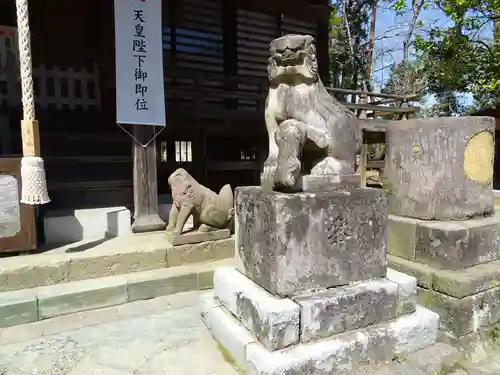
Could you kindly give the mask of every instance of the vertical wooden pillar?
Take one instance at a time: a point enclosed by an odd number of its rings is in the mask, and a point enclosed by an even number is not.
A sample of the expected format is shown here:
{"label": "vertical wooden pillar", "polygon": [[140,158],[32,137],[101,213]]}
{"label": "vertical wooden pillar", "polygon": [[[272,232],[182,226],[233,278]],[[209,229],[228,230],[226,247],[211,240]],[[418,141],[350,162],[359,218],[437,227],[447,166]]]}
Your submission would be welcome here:
{"label": "vertical wooden pillar", "polygon": [[[366,187],[367,178],[366,176],[367,172],[368,156],[368,145],[365,141],[363,132],[363,141],[361,150],[360,161],[359,169],[361,177],[361,187]],[[363,88],[363,94],[360,95],[359,99],[359,103],[364,105],[368,104],[368,97],[367,93],[368,91],[366,86],[364,83]],[[358,114],[358,119],[367,119],[367,115],[366,110],[361,110]]]}
{"label": "vertical wooden pillar", "polygon": [[[157,163],[156,140],[151,141],[148,146],[144,147],[134,140],[133,153],[134,167],[134,221],[132,227],[133,232],[136,233],[163,230],[166,226],[165,222],[161,219],[158,213]],[[154,128],[151,126],[135,125],[134,128],[134,136],[140,143],[145,144],[154,137]]]}
{"label": "vertical wooden pillar", "polygon": [[316,43],[318,63],[319,70],[319,74],[325,86],[329,86],[332,84],[331,79],[329,65],[330,64],[329,59],[329,37],[330,29],[329,24],[330,8],[326,3],[324,7],[314,9],[317,15],[317,30]]}

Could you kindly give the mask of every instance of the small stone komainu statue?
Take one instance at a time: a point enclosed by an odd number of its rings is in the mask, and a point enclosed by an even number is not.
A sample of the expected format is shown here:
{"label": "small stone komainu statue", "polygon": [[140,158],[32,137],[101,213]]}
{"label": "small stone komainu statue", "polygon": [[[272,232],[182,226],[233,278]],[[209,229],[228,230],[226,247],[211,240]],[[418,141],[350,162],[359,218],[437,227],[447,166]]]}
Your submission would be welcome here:
{"label": "small stone komainu statue", "polygon": [[182,234],[183,229],[189,216],[193,216],[194,229],[204,232],[220,229],[230,229],[234,214],[234,202],[233,193],[230,185],[225,185],[218,194],[197,182],[186,170],[180,168],[171,174],[168,181],[172,191],[172,195],[173,203],[170,211],[167,232],[171,232],[174,236]]}

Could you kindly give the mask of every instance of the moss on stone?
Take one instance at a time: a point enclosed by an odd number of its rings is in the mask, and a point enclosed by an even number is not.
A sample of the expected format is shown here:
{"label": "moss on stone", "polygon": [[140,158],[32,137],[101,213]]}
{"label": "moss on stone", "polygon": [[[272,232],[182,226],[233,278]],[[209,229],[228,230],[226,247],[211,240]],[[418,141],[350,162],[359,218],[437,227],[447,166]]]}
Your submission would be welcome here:
{"label": "moss on stone", "polygon": [[453,374],[461,370],[465,371],[468,373],[463,363],[464,360],[465,359],[461,358],[456,361],[450,364],[444,364],[442,365],[440,370],[436,372],[435,372],[431,375],[448,375]]}
{"label": "moss on stone", "polygon": [[493,345],[498,346],[500,345],[500,324],[497,324],[490,326],[485,329],[485,335],[486,339],[489,343]]}
{"label": "moss on stone", "polygon": [[243,375],[244,373],[240,368],[229,351],[223,346],[219,343],[217,343],[217,347],[218,349],[221,353],[226,362],[227,362],[233,366],[239,373]]}
{"label": "moss on stone", "polygon": [[398,271],[414,277],[417,279],[417,284],[421,287],[428,289],[432,289],[434,278],[434,274],[435,270],[427,265],[423,264],[396,256],[388,254],[387,257],[389,267],[393,268]]}
{"label": "moss on stone", "polygon": [[389,218],[389,221],[387,231],[388,235],[387,242],[387,250],[389,254],[400,257],[404,259],[411,260],[415,260],[415,247],[416,225],[415,223],[402,221]]}
{"label": "moss on stone", "polygon": [[439,302],[435,295],[433,291],[420,288],[418,292],[418,303],[434,311],[437,306],[438,308]]}
{"label": "moss on stone", "polygon": [[394,187],[392,183],[387,180],[383,180],[382,183],[382,189],[388,198],[394,194]]}

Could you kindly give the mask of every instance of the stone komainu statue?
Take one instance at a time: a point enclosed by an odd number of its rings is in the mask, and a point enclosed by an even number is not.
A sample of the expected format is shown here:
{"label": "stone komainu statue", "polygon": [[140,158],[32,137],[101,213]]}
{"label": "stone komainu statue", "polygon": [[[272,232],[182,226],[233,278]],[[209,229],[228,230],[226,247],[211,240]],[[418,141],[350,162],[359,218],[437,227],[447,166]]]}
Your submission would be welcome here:
{"label": "stone komainu statue", "polygon": [[173,204],[170,211],[167,231],[171,232],[175,235],[180,235],[186,222],[191,214],[193,217],[194,228],[203,231],[230,228],[233,220],[234,210],[233,203],[234,205],[233,193],[230,185],[223,186],[219,194],[217,194],[211,190],[200,184],[184,169],[180,168],[171,174],[168,180],[172,193]]}
{"label": "stone komainu statue", "polygon": [[273,187],[296,188],[300,181],[301,173],[316,175],[343,175],[355,173],[356,156],[360,150],[362,142],[362,131],[356,116],[334,98],[328,94],[318,74],[318,68],[314,38],[308,35],[288,35],[275,39],[270,44],[270,54],[268,66],[268,74],[270,86],[265,109],[265,119],[269,140],[269,155],[264,164],[264,169],[261,179],[261,184]]}

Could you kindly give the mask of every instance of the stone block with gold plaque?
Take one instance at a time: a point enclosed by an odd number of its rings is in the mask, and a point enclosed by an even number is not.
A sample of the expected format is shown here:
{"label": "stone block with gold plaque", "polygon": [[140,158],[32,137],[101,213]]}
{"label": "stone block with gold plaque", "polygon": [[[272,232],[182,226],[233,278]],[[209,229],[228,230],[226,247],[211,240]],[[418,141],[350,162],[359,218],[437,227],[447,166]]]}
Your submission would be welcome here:
{"label": "stone block with gold plaque", "polygon": [[[494,324],[500,321],[500,313],[493,314],[485,310],[500,303],[500,287],[493,282],[497,276],[500,265],[500,216],[494,213],[493,175],[495,119],[487,117],[448,117],[443,118],[415,119],[391,123],[387,130],[386,167],[384,171],[384,177],[390,192],[388,243],[389,263],[391,267],[418,277],[420,302],[440,314],[443,326],[456,338],[477,331],[477,326]],[[478,324],[473,316],[484,316]]]}

